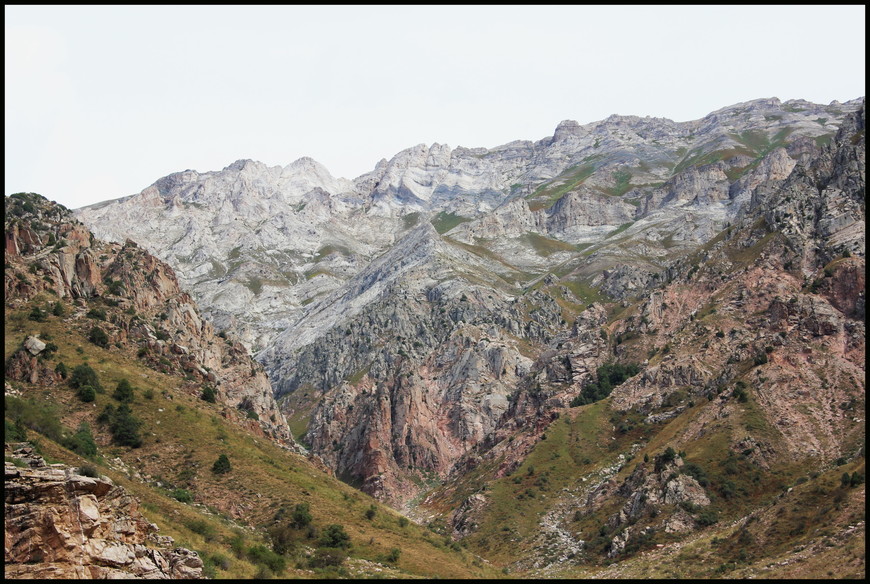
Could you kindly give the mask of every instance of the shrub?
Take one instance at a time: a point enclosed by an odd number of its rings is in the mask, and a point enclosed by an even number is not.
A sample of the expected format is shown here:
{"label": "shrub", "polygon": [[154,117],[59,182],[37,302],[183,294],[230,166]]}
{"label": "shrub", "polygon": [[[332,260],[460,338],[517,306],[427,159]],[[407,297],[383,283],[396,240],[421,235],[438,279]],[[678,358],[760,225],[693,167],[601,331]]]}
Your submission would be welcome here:
{"label": "shrub", "polygon": [[334,548],[348,548],[351,544],[349,535],[345,531],[343,525],[331,524],[325,530],[320,539],[320,546]]}
{"label": "shrub", "polygon": [[266,547],[262,545],[255,545],[247,549],[247,556],[253,563],[264,566],[276,574],[281,574],[286,569],[286,564],[284,558]]}
{"label": "shrub", "polygon": [[61,302],[60,301],[56,301],[52,309],[52,314],[55,316],[63,316],[65,312],[64,308]]}
{"label": "shrub", "polygon": [[119,382],[115,390],[112,395],[113,398],[123,403],[131,403],[134,399],[134,388],[126,378],[122,378]]}
{"label": "shrub", "polygon": [[677,456],[677,452],[673,448],[669,446],[662,454],[655,457],[655,471],[659,472],[663,469],[665,465],[675,460]]}
{"label": "shrub", "polygon": [[267,529],[271,542],[273,551],[279,555],[283,555],[294,550],[296,546],[295,532],[289,524],[280,524],[272,526]]}
{"label": "shrub", "polygon": [[226,454],[221,454],[218,458],[213,465],[212,470],[216,474],[225,474],[231,471],[231,464]]}
{"label": "shrub", "polygon": [[407,526],[409,522],[409,521],[406,517],[402,516],[400,516],[398,520],[398,522],[399,526],[403,528]]}
{"label": "shrub", "polygon": [[700,466],[693,462],[688,462],[682,467],[682,472],[693,477],[702,487],[707,487],[709,484],[709,480],[704,471]]}
{"label": "shrub", "polygon": [[45,347],[40,357],[44,357],[50,359],[53,354],[57,352],[59,348],[56,344],[52,342],[48,342]]}
{"label": "shrub", "polygon": [[243,557],[245,548],[245,543],[244,536],[240,533],[236,532],[229,540],[228,543],[236,557],[241,559]]}
{"label": "shrub", "polygon": [[99,381],[96,373],[88,364],[84,363],[83,364],[76,366],[73,370],[69,383],[71,387],[78,388],[87,385],[93,387],[96,391],[101,392],[103,388]]}
{"label": "shrub", "polygon": [[96,391],[91,385],[85,385],[80,387],[77,391],[77,395],[80,400],[85,403],[89,403],[95,401],[96,397]]}
{"label": "shrub", "polygon": [[184,503],[189,503],[193,501],[193,497],[191,493],[187,490],[182,488],[177,488],[172,491],[171,496],[178,501]]}
{"label": "shrub", "polygon": [[214,388],[211,386],[205,386],[200,396],[201,399],[209,403],[216,403],[216,396]]}
{"label": "shrub", "polygon": [[88,335],[88,340],[98,346],[103,347],[107,347],[109,340],[107,333],[102,329],[98,326],[94,326],[90,331]]}
{"label": "shrub", "polygon": [[698,524],[703,526],[707,526],[712,525],[718,522],[718,513],[711,509],[706,509],[701,512],[697,520]]}
{"label": "shrub", "polygon": [[99,473],[95,466],[91,465],[83,465],[77,469],[80,475],[93,478],[99,478]]}
{"label": "shrub", "polygon": [[109,285],[107,290],[109,294],[119,296],[123,294],[125,288],[122,282],[119,280],[117,281],[110,281]]}
{"label": "shrub", "polygon": [[185,526],[193,532],[203,536],[206,542],[213,541],[216,535],[216,531],[214,527],[204,519],[196,519],[185,522]]}
{"label": "shrub", "polygon": [[229,569],[231,565],[229,558],[219,553],[211,553],[207,558],[208,562],[213,565],[217,568],[225,571]]}
{"label": "shrub", "polygon": [[68,376],[68,371],[66,366],[63,362],[59,362],[55,368],[55,372],[59,374],[60,375],[62,379],[66,379]]}
{"label": "shrub", "polygon": [[597,370],[597,377],[596,381],[586,384],[581,391],[581,394],[577,396],[571,401],[570,406],[573,407],[593,403],[609,396],[613,388],[619,385],[629,378],[637,374],[640,370],[638,366],[634,364],[607,364],[600,366]]}
{"label": "shrub", "polygon": [[62,443],[63,439],[64,429],[60,422],[56,407],[44,401],[37,402],[32,399],[25,400],[11,396],[5,396],[5,416],[14,421],[18,425],[28,428],[44,435],[56,443]]}
{"label": "shrub", "polygon": [[87,311],[86,317],[104,321],[106,320],[106,313],[105,309],[99,308],[94,308]]}
{"label": "shrub", "polygon": [[26,429],[20,419],[11,424],[9,420],[4,420],[4,442],[21,442],[27,440],[27,434]]}
{"label": "shrub", "polygon": [[402,551],[398,548],[392,548],[389,553],[386,557],[386,561],[392,563],[396,563],[399,559]]}
{"label": "shrub", "polygon": [[307,527],[312,521],[312,516],[310,512],[310,505],[307,503],[300,503],[295,506],[292,516],[292,524],[294,528],[301,529]]}
{"label": "shrub", "polygon": [[376,516],[377,510],[376,506],[373,504],[365,511],[365,515],[366,519],[371,520]]}
{"label": "shrub", "polygon": [[42,310],[38,307],[34,307],[31,311],[28,316],[29,319],[38,322],[43,322],[47,320],[47,314]]}

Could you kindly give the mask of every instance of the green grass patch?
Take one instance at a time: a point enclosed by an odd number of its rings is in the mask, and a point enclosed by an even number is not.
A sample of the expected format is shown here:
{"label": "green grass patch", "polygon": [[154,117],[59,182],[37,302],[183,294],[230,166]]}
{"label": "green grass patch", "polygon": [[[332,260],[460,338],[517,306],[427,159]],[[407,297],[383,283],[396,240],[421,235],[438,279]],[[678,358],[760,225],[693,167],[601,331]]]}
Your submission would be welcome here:
{"label": "green grass patch", "polygon": [[632,188],[630,181],[632,177],[632,173],[627,170],[621,169],[613,172],[612,176],[615,182],[614,186],[602,190],[607,194],[613,196],[621,196],[627,192]]}
{"label": "green grass patch", "polygon": [[345,246],[334,244],[329,244],[322,247],[316,252],[313,262],[319,262],[330,255],[338,253],[346,257],[351,257],[354,253]]}
{"label": "green grass patch", "polygon": [[409,229],[415,226],[419,223],[421,216],[420,212],[415,212],[404,215],[402,218],[403,229]]}
{"label": "green grass patch", "polygon": [[535,211],[549,208],[565,194],[581,184],[594,173],[596,168],[594,164],[588,163],[570,167],[558,176],[540,186],[531,194],[527,197],[530,210]]}
{"label": "green grass patch", "polygon": [[453,213],[442,211],[437,214],[431,221],[434,227],[439,234],[444,234],[459,225],[459,224],[471,221],[471,219]]}
{"label": "green grass patch", "polygon": [[633,225],[634,221],[628,222],[620,225],[619,227],[612,231],[607,234],[603,239],[608,239],[623,232]]}
{"label": "green grass patch", "polygon": [[524,243],[531,246],[539,256],[547,257],[559,252],[572,252],[581,251],[577,246],[560,240],[549,238],[533,232],[528,232],[520,237]]}

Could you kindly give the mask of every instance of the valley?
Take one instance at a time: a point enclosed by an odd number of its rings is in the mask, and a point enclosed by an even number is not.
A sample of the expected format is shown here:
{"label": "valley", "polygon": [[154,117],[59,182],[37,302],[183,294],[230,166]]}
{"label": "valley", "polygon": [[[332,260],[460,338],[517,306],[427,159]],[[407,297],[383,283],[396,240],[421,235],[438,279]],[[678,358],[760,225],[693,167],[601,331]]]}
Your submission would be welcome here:
{"label": "valley", "polygon": [[[203,560],[200,574],[215,577],[629,578],[864,577],[865,182],[864,99],[825,105],[771,98],[728,106],[692,123],[621,115],[586,125],[564,120],[548,138],[487,149],[421,145],[405,150],[354,180],[338,179],[310,158],[277,168],[244,159],[214,172],[185,171],[164,177],[136,195],[70,211],[32,193],[6,197],[6,431],[36,439],[43,456],[71,466],[91,465],[142,500],[142,515]],[[112,415],[125,404],[112,393],[124,379],[134,385],[140,444],[119,443]],[[74,389],[58,364],[93,366],[103,391]],[[72,436],[84,420],[96,446],[84,459]],[[330,525],[342,525],[353,545],[332,545]],[[226,476],[210,470],[220,453],[234,465]],[[7,486],[15,457],[7,450]],[[314,518],[300,521],[300,503]]]}

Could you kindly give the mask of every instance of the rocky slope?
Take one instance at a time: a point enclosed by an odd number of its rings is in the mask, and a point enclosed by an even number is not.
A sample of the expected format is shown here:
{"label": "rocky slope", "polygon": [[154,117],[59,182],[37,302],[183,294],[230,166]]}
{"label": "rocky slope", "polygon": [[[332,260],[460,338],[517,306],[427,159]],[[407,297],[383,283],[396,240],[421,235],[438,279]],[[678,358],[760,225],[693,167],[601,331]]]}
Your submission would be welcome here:
{"label": "rocky slope", "polygon": [[[189,171],[164,179],[135,197],[80,210],[78,215],[103,236],[121,238],[131,234],[181,268],[217,322],[230,323],[219,315],[234,312],[251,346],[257,348],[287,415],[317,455],[346,480],[399,505],[421,492],[425,481],[467,468],[475,447],[506,448],[502,440],[519,427],[544,428],[557,408],[568,405],[601,364],[613,357],[609,343],[617,336],[642,334],[638,326],[612,323],[613,299],[624,304],[658,289],[692,266],[679,262],[715,239],[722,229],[755,214],[796,170],[812,164],[846,114],[860,108],[863,100],[826,106],[769,99],[730,106],[691,123],[619,115],[585,126],[563,121],[552,137],[535,142],[515,142],[492,150],[420,146],[406,150],[350,184],[332,179],[314,163],[273,170],[249,161],[203,175]],[[697,374],[681,361],[674,386],[719,376],[718,363]],[[661,292],[643,309],[673,327],[679,323],[660,313]],[[535,440],[512,445],[514,465]],[[307,176],[291,186],[287,176]],[[220,304],[221,294],[237,305]]]}
{"label": "rocky slope", "polygon": [[[6,266],[4,283],[7,308],[22,307],[41,295],[56,299],[36,308],[30,320],[41,321],[56,309],[71,329],[81,330],[87,338],[97,327],[101,332],[100,344],[131,353],[158,371],[180,374],[188,379],[190,391],[199,394],[205,386],[212,388],[218,400],[226,406],[225,415],[292,448],[298,448],[273,397],[268,379],[262,367],[250,358],[242,345],[216,332],[213,325],[201,316],[193,299],[180,288],[174,270],[129,240],[122,244],[105,243],[97,239],[63,207],[34,194],[17,194],[5,199]],[[29,348],[22,346],[6,364],[6,378],[54,383],[61,381],[61,375],[45,366],[42,359],[45,344],[36,334]]]}
{"label": "rocky slope", "polygon": [[88,579],[142,578],[147,579],[198,579],[202,577],[202,560],[191,550],[174,546],[172,537],[157,535],[158,527],[147,521],[138,511],[139,502],[107,477],[91,477],[80,474],[79,470],[62,464],[49,465],[26,444],[6,444],[4,503],[5,562],[4,573],[7,578]]}
{"label": "rocky slope", "polygon": [[[706,528],[717,529],[722,542],[713,557],[723,568],[700,577],[724,573],[746,564],[779,570],[765,560],[787,549],[822,548],[833,532],[852,542],[863,538],[862,503],[849,491],[863,484],[865,425],[865,114],[863,108],[847,118],[832,143],[797,161],[787,177],[757,183],[747,207],[734,224],[669,268],[666,281],[651,293],[611,305],[611,315],[586,330],[602,332],[597,362],[638,363],[640,371],[614,387],[608,399],[580,408],[553,408],[553,401],[569,392],[585,393],[602,370],[574,385],[569,377],[538,377],[541,386],[520,385],[511,403],[537,405],[528,418],[513,407],[497,426],[495,432],[458,462],[443,488],[432,491],[419,511],[441,519],[474,545],[494,550],[524,547],[532,550],[512,567],[551,576],[568,566],[596,564],[682,543]],[[525,532],[500,529],[507,522],[525,523],[531,503],[522,503],[532,487],[546,493],[547,503],[537,507],[542,518]],[[542,354],[537,370],[549,372],[577,359],[572,347],[563,343]],[[798,502],[782,503],[783,492],[803,483]]]}
{"label": "rocky slope", "polygon": [[233,163],[221,171],[201,173],[189,170],[163,178],[137,195],[80,209],[77,214],[99,238],[121,242],[130,237],[173,266],[211,319],[219,328],[232,328],[248,347],[258,351],[304,314],[307,304],[333,291],[393,245],[418,220],[433,220],[443,230],[458,222],[479,218],[481,222],[461,229],[455,236],[463,241],[498,237],[493,249],[541,273],[562,256],[541,258],[532,242],[517,240],[530,232],[573,244],[596,242],[620,226],[639,220],[633,229],[650,242],[666,241],[665,250],[617,252],[618,261],[643,255],[659,258],[670,248],[705,240],[740,209],[754,178],[735,185],[735,176],[753,172],[757,161],[777,146],[789,146],[793,152],[813,142],[828,140],[845,114],[857,108],[857,102],[824,106],[797,100],[782,103],[774,98],[733,105],[692,122],[678,123],[665,119],[618,116],[583,126],[569,120],[559,124],[553,136],[536,141],[517,141],[491,149],[420,145],[404,150],[354,181],[334,178],[317,162],[304,158],[282,168],[246,160]]}

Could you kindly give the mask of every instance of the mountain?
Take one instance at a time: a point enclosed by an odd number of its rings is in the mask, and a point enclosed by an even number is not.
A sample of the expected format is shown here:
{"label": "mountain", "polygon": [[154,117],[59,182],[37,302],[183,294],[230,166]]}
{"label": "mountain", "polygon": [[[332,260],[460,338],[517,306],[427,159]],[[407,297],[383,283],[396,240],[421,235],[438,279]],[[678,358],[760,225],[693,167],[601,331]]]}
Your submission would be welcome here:
{"label": "mountain", "polygon": [[4,405],[6,454],[5,503],[5,575],[16,578],[186,578],[341,577],[488,577],[494,570],[457,546],[455,550],[428,530],[342,483],[312,461],[294,440],[273,396],[264,370],[243,347],[203,319],[194,301],[180,287],[171,268],[132,242],[108,243],[95,238],[68,210],[33,193],[18,193],[5,198],[5,390]]}
{"label": "mountain", "polygon": [[457,240],[471,244],[471,238],[500,238],[488,244],[500,255],[516,255],[517,268],[531,272],[519,281],[526,284],[561,258],[559,245],[540,241],[537,235],[573,245],[597,242],[616,229],[637,220],[634,230],[644,230],[654,263],[669,251],[712,236],[717,226],[732,219],[761,175],[755,168],[760,157],[787,144],[793,153],[830,139],[845,114],[858,108],[858,101],[824,106],[797,100],[782,103],[774,98],[736,104],[692,122],[676,123],[666,119],[617,116],[583,126],[569,120],[559,124],[553,136],[536,141],[517,141],[491,149],[419,145],[401,152],[353,181],[333,178],[323,166],[306,157],[282,168],[242,159],[217,172],[184,171],[167,176],[136,195],[75,211],[100,239],[119,241],[131,238],[174,267],[210,318],[219,328],[232,328],[249,349],[260,350],[303,315],[309,305],[335,290],[397,242],[417,221],[432,220],[440,232],[474,218],[480,222],[457,232]]}
{"label": "mountain", "polygon": [[536,401],[513,403],[520,387],[540,385],[542,372],[532,366],[561,343],[577,346],[572,363],[548,366],[547,378],[572,382],[543,409],[566,406],[612,355],[597,332],[608,321],[607,305],[646,295],[670,279],[681,261],[759,204],[757,193],[775,187],[830,140],[846,115],[861,107],[862,100],[824,106],[797,100],[762,99],[726,107],[692,123],[621,115],[583,126],[571,121],[560,122],[553,136],[535,142],[519,141],[488,150],[419,145],[402,152],[351,183],[340,183],[314,162],[304,159],[281,170],[245,160],[216,173],[181,173],[162,179],[135,197],[79,210],[76,214],[104,238],[132,237],[180,269],[214,321],[241,332],[265,367],[292,428],[338,476],[397,506],[412,500],[434,476],[443,479],[472,448],[494,438],[498,426],[548,419]]}
{"label": "mountain", "polygon": [[818,577],[863,575],[864,418],[864,100],[824,105],[767,98],[727,107],[692,123],[619,115],[586,126],[562,121],[551,138],[482,149],[417,146],[402,152],[352,182],[334,178],[308,158],[281,169],[243,160],[212,174],[187,171],[160,180],[140,194],[75,211],[97,236],[141,246],[171,264],[224,335],[243,340],[269,377],[275,401],[310,462],[426,525],[449,545],[467,549],[506,573],[530,577]]}
{"label": "mountain", "polygon": [[473,549],[486,549],[491,559],[507,562],[516,571],[542,577],[760,577],[863,576],[865,439],[865,120],[863,109],[846,120],[832,143],[797,165],[785,180],[759,184],[743,217],[672,267],[664,284],[651,293],[615,306],[600,328],[607,362],[593,383],[581,383],[575,408],[553,408],[546,405],[565,391],[578,353],[568,342],[558,344],[537,364],[541,386],[519,391],[512,403],[539,403],[537,414],[508,423],[457,465],[452,475],[417,508],[419,514],[438,517]]}

